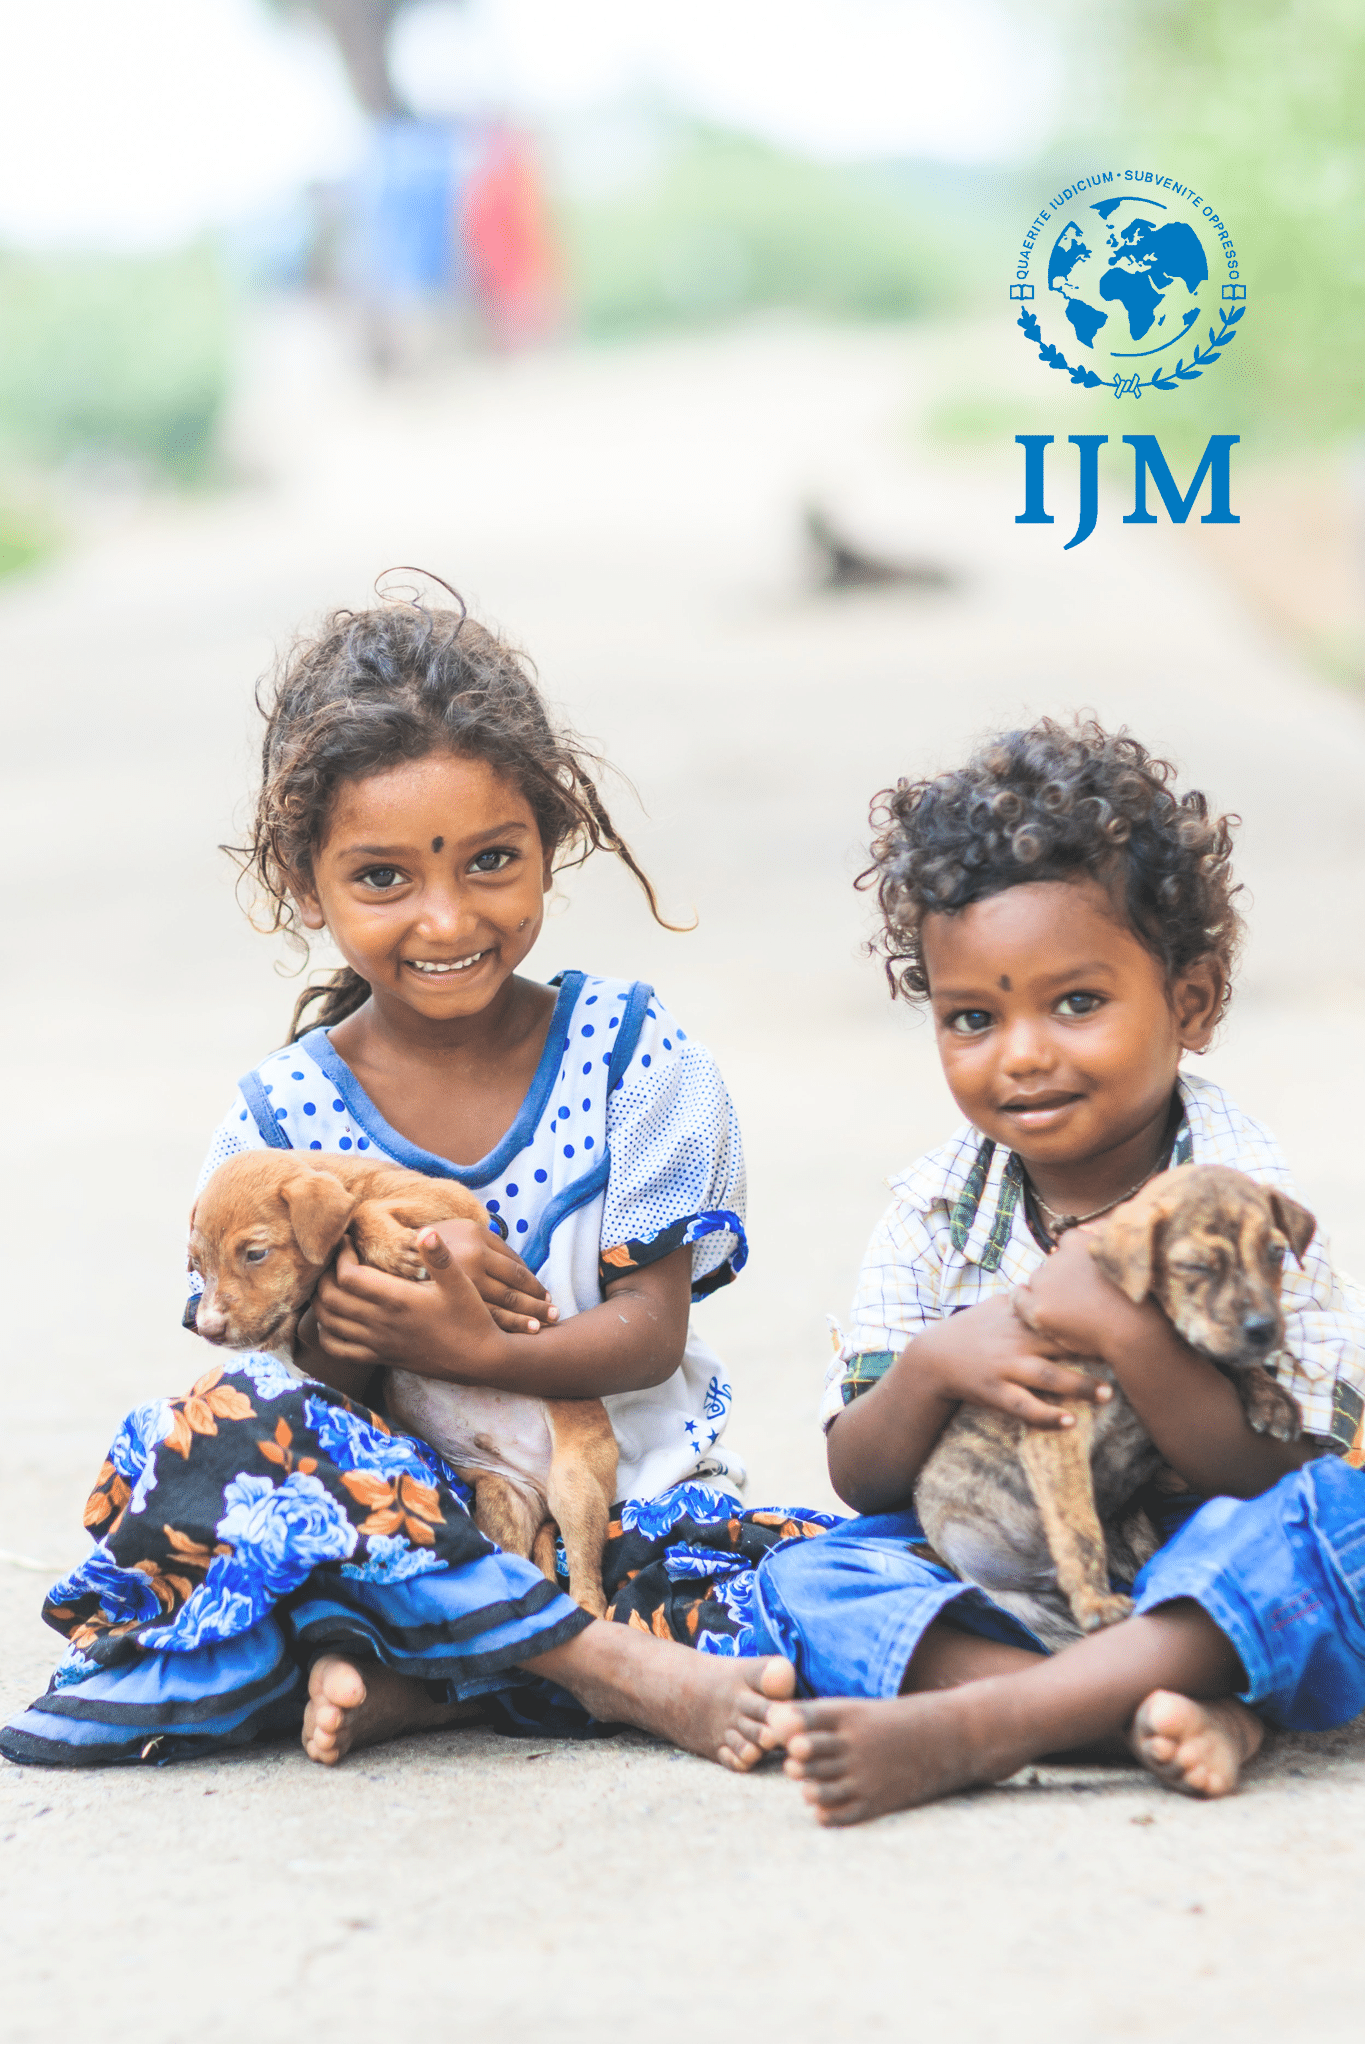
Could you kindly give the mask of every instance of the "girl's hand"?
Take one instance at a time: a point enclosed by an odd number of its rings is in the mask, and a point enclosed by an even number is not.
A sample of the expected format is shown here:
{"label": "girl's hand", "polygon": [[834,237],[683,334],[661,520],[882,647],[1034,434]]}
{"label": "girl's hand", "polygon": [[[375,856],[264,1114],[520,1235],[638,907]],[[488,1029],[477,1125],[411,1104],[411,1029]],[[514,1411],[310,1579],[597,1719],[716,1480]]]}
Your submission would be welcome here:
{"label": "girl's hand", "polygon": [[1015,1303],[1019,1317],[1038,1338],[1072,1354],[1115,1365],[1116,1355],[1127,1350],[1165,1320],[1157,1304],[1150,1300],[1136,1305],[1101,1272],[1090,1253],[1091,1231],[1078,1227],[1064,1234],[1053,1253],[1016,1292]]}
{"label": "girl's hand", "polygon": [[[1073,1355],[1070,1346],[1050,1333],[1037,1333],[1020,1319],[1009,1296],[997,1296],[939,1322],[912,1343],[903,1358],[910,1372],[928,1371],[936,1394],[944,1401],[987,1407],[1021,1420],[1031,1427],[1054,1430],[1074,1426],[1074,1415],[1068,1405],[1079,1401],[1104,1402],[1112,1397],[1108,1384],[1059,1361]],[[1039,1398],[1045,1394],[1059,1398],[1049,1401]]]}
{"label": "girl's hand", "polygon": [[482,1384],[495,1376],[508,1340],[495,1325],[475,1278],[486,1279],[480,1226],[467,1224],[470,1242],[447,1258],[443,1266],[429,1250],[431,1279],[425,1283],[401,1279],[360,1264],[349,1244],[343,1242],[334,1269],[320,1280],[314,1303],[319,1340],[325,1354],[358,1365],[387,1365],[436,1377]]}
{"label": "girl's hand", "polygon": [[500,1329],[514,1334],[535,1334],[544,1325],[554,1325],[559,1315],[544,1286],[511,1248],[494,1233],[470,1221],[454,1220],[432,1226],[420,1234],[419,1243],[428,1271],[434,1276],[457,1261],[484,1301]]}

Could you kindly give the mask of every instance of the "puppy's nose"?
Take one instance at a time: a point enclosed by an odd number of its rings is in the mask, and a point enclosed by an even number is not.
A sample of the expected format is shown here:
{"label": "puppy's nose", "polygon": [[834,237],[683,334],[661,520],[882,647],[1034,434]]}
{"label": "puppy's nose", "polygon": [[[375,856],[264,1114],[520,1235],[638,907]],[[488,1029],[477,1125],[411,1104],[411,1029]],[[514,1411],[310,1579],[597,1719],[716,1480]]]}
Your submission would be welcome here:
{"label": "puppy's nose", "polygon": [[211,1341],[219,1339],[225,1334],[227,1327],[227,1317],[221,1309],[213,1308],[202,1302],[196,1314],[195,1324],[197,1331]]}
{"label": "puppy's nose", "polygon": [[1242,1326],[1243,1336],[1249,1344],[1260,1346],[1268,1346],[1275,1336],[1277,1329],[1277,1320],[1274,1315],[1261,1312],[1247,1315],[1243,1320]]}

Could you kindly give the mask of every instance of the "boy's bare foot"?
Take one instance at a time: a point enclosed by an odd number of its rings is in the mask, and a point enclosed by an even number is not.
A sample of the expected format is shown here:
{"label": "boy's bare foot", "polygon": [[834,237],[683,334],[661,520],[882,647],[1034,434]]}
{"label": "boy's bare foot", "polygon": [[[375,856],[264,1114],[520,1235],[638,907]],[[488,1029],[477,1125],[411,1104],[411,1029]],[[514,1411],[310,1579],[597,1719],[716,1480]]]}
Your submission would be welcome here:
{"label": "boy's bare foot", "polygon": [[1134,1757],[1156,1776],[1175,1789],[1198,1798],[1217,1798],[1237,1791],[1243,1765],[1258,1751],[1265,1736],[1262,1722],[1248,1707],[1236,1700],[1197,1701],[1172,1691],[1156,1690],[1137,1709],[1127,1737]]}
{"label": "boy's bare foot", "polygon": [[522,1667],[566,1687],[601,1721],[625,1721],[736,1771],[747,1771],[774,1745],[762,1739],[773,1703],[789,1701],[795,1692],[795,1671],[785,1658],[733,1658],[713,1656],[615,1624],[597,1621],[561,1648]]}
{"label": "boy's bare foot", "polygon": [[963,1688],[884,1699],[827,1699],[776,1705],[768,1712],[763,1744],[787,1748],[786,1774],[800,1783],[802,1793],[822,1825],[849,1825],[926,1802],[972,1785],[987,1783],[1015,1768],[1013,1761],[996,1761],[972,1731],[971,1716],[963,1713]]}
{"label": "boy's bare foot", "polygon": [[305,1753],[318,1764],[337,1765],[351,1749],[364,1747],[424,1728],[431,1728],[470,1718],[470,1709],[461,1703],[446,1706],[433,1701],[423,1685],[374,1663],[357,1664],[339,1655],[323,1655],[311,1666],[308,1701],[301,1735]]}

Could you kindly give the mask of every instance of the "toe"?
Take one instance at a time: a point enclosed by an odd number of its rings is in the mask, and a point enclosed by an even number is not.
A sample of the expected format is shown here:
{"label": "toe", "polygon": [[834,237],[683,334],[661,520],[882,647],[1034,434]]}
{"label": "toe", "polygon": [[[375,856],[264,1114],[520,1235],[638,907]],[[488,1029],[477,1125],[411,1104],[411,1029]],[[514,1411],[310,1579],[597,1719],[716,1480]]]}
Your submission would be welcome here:
{"label": "toe", "polygon": [[774,1657],[768,1660],[759,1677],[759,1690],[766,1698],[776,1701],[789,1701],[794,1697],[796,1685],[796,1674],[793,1665],[786,1658]]}

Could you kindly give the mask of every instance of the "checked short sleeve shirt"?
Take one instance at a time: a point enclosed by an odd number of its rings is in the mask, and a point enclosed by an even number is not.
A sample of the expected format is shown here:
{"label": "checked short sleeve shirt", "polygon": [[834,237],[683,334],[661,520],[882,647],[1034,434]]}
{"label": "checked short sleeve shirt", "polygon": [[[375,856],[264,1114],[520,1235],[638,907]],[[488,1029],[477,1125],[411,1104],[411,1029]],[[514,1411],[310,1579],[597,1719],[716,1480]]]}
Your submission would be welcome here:
{"label": "checked short sleeve shirt", "polygon": [[[1023,1283],[1048,1254],[1027,1221],[1021,1160],[969,1126],[890,1182],[894,1200],[874,1232],[861,1270],[853,1307],[852,1326],[828,1374],[821,1419],[826,1429],[847,1403],[877,1381],[915,1335],[945,1316]],[[1282,1289],[1286,1342],[1266,1364],[1302,1407],[1305,1431],[1358,1466],[1365,1463],[1365,1290],[1331,1268],[1325,1236],[1317,1232],[1301,1263],[1287,1262]],[[1242,1112],[1216,1083],[1181,1074],[1177,1082],[1182,1108],[1171,1163],[1223,1164],[1296,1195],[1286,1163],[1272,1135]]]}

